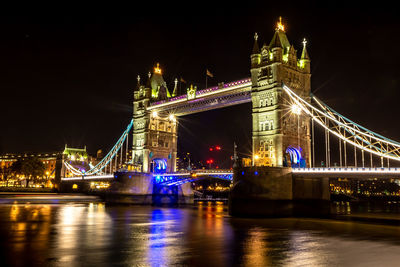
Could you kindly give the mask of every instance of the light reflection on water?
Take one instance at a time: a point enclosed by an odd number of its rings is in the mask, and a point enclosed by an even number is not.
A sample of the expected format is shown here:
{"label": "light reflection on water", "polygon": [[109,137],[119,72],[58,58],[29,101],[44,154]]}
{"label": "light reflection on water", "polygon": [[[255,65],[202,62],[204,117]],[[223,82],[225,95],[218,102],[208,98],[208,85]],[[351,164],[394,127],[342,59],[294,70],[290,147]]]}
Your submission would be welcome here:
{"label": "light reflection on water", "polygon": [[[400,259],[400,227],[327,220],[285,218],[287,219],[248,219],[230,218],[226,212],[226,205],[205,203],[185,208],[165,208],[145,206],[108,206],[102,203],[31,204],[15,202],[11,205],[0,205],[0,253],[6,264],[12,266],[35,266],[39,265],[54,266],[109,266],[113,265],[126,266],[168,266],[183,265],[206,266],[274,266],[278,265],[291,266],[338,266],[342,265],[361,266],[396,266]],[[341,214],[347,214],[349,207],[346,203],[342,203],[336,207]]]}

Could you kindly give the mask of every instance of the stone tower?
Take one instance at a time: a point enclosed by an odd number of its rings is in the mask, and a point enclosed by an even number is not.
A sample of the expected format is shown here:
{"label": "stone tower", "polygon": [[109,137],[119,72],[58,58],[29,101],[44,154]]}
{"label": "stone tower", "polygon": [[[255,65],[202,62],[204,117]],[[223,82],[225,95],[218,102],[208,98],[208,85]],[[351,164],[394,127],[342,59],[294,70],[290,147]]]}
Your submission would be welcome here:
{"label": "stone tower", "polygon": [[138,171],[144,172],[148,172],[152,171],[152,167],[165,165],[166,169],[163,171],[172,172],[176,171],[177,141],[177,130],[178,124],[176,118],[171,114],[160,114],[155,111],[151,112],[146,110],[152,101],[166,100],[171,96],[162,75],[162,72],[158,64],[153,73],[149,73],[147,84],[142,86],[139,75],[137,87],[134,92],[133,111],[133,134],[132,155],[134,168]]}
{"label": "stone tower", "polygon": [[252,102],[252,141],[253,161],[255,166],[310,166],[311,160],[310,119],[291,103],[282,88],[284,84],[305,99],[309,99],[311,87],[310,60],[306,48],[305,39],[303,43],[303,49],[299,60],[297,56],[297,50],[290,44],[285,32],[284,26],[280,19],[275,30],[274,36],[268,45],[264,44],[260,51],[258,43],[258,34],[255,35],[255,42],[251,56]]}

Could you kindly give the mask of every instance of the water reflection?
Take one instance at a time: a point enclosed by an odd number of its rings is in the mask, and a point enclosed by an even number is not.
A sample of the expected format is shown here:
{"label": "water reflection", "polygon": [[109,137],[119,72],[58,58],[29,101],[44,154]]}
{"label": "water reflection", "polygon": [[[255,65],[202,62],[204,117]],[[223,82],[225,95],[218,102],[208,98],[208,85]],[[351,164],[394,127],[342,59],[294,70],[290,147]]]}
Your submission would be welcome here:
{"label": "water reflection", "polygon": [[151,213],[151,218],[149,226],[149,235],[147,257],[149,265],[154,266],[167,266],[175,264],[177,259],[182,259],[184,256],[186,251],[184,245],[185,239],[184,234],[181,230],[183,221],[182,210],[174,209],[169,210],[165,209],[154,209]]}
{"label": "water reflection", "polygon": [[[165,266],[184,265],[207,266],[274,266],[279,265],[290,266],[363,265],[375,266],[379,265],[390,266],[400,261],[400,234],[399,227],[312,219],[250,219],[230,218],[226,212],[226,207],[221,203],[203,203],[196,206],[184,208],[162,208],[146,206],[108,206],[100,202],[86,203],[44,204],[16,203],[9,205],[0,205],[0,246],[5,264],[9,266],[83,266]],[[362,208],[344,202],[334,207],[340,214],[348,214],[348,209],[364,211],[378,208],[373,206]],[[387,206],[378,209],[386,213]]]}

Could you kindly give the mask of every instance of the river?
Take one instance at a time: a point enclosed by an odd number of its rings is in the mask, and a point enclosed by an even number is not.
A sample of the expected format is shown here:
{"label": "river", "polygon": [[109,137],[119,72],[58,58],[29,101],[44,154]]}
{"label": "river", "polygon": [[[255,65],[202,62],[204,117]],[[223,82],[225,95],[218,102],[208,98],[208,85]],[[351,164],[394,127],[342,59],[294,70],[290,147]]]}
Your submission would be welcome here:
{"label": "river", "polygon": [[[0,249],[2,266],[244,266],[400,266],[400,226],[322,219],[293,218],[275,219],[251,219],[233,218],[227,215],[226,207],[222,204],[205,203],[182,208],[107,205],[95,199],[82,197],[74,198],[64,198],[59,195],[39,196],[10,196],[0,202]],[[340,204],[338,210],[344,213],[348,212],[347,204]]]}

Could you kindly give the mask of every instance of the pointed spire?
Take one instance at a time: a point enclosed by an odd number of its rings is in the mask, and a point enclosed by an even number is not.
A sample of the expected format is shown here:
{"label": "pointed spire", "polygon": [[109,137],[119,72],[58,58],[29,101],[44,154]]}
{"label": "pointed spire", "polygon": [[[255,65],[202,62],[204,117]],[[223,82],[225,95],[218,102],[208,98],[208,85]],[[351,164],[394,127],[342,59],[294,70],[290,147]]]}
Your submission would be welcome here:
{"label": "pointed spire", "polygon": [[261,51],[259,51],[258,40],[258,36],[257,31],[254,36],[254,41],[255,39],[253,48],[252,53],[253,54],[257,54]]}
{"label": "pointed spire", "polygon": [[279,23],[278,21],[277,24],[276,31],[280,31],[285,32],[285,27],[282,23],[282,18],[280,15],[279,19]]}
{"label": "pointed spire", "polygon": [[146,88],[151,88],[151,72],[149,71],[148,75],[148,79],[146,84]]}
{"label": "pointed spire", "polygon": [[301,56],[301,59],[309,60],[309,56],[306,48],[307,42],[307,41],[304,37],[302,44],[303,42],[303,48]]}
{"label": "pointed spire", "polygon": [[140,75],[138,75],[137,78],[137,82],[136,91],[139,91],[141,85],[140,82]]}
{"label": "pointed spire", "polygon": [[178,96],[177,95],[178,85],[177,87],[178,83],[178,79],[176,77],[174,81],[175,85],[173,90],[172,97]]}

